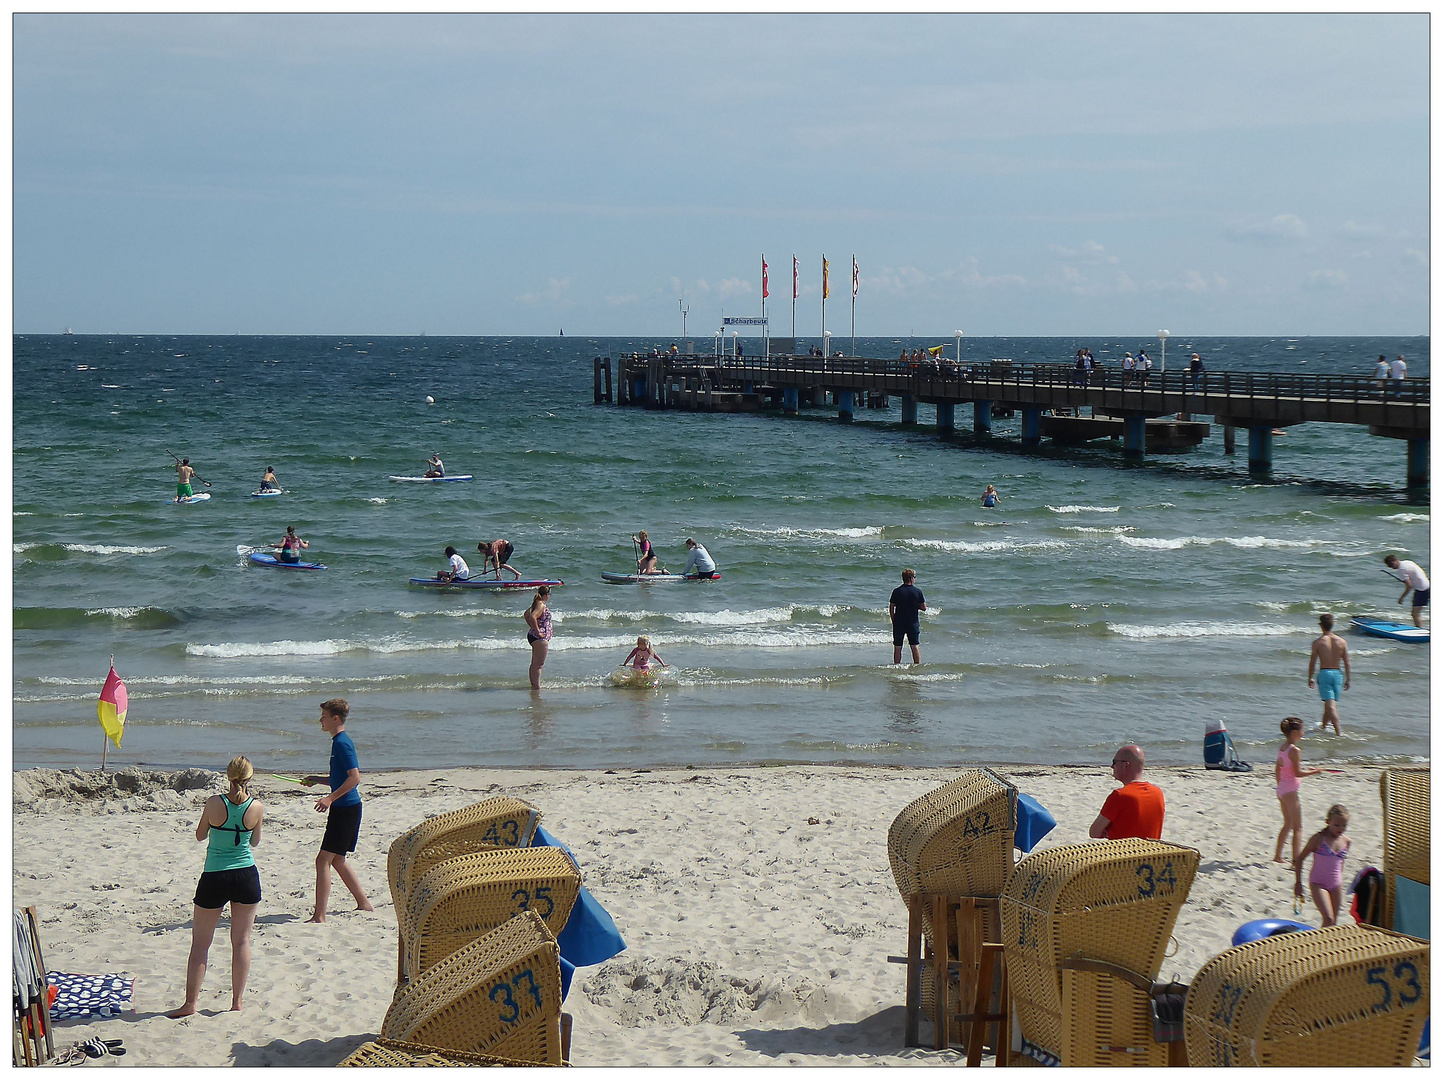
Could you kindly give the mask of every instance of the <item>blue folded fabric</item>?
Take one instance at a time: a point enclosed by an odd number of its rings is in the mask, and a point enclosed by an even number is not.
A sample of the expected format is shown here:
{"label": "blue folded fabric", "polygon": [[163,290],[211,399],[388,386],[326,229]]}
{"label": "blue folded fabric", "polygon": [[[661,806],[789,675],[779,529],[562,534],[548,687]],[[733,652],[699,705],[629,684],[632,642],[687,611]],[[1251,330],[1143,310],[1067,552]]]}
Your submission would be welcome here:
{"label": "blue folded fabric", "polygon": [[1031,851],[1042,838],[1056,827],[1056,819],[1034,798],[1019,791],[1017,806],[1017,824],[1014,839],[1014,846],[1025,853]]}
{"label": "blue folded fabric", "polygon": [[1394,930],[1419,938],[1430,939],[1430,912],[1429,907],[1430,887],[1400,875],[1395,875],[1396,891],[1394,902]]}
{"label": "blue folded fabric", "polygon": [[[610,916],[583,885],[566,924],[557,939],[561,956],[563,999],[570,985],[575,967],[599,964],[623,951],[627,946]],[[538,826],[530,846],[549,846],[561,848],[575,861],[575,856],[566,845],[558,840],[542,827]]]}

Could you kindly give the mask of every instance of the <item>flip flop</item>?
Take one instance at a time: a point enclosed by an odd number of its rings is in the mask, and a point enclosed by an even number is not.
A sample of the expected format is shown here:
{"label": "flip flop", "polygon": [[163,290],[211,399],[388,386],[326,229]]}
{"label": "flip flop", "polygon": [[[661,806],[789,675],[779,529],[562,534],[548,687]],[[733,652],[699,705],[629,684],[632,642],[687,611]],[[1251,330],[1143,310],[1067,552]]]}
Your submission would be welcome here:
{"label": "flip flop", "polygon": [[98,1058],[106,1056],[124,1056],[126,1052],[121,1040],[102,1040],[98,1038],[93,1038],[78,1045],[89,1058]]}
{"label": "flip flop", "polygon": [[79,1043],[70,1046],[59,1052],[48,1064],[55,1066],[75,1066],[83,1064],[91,1058],[83,1049]]}

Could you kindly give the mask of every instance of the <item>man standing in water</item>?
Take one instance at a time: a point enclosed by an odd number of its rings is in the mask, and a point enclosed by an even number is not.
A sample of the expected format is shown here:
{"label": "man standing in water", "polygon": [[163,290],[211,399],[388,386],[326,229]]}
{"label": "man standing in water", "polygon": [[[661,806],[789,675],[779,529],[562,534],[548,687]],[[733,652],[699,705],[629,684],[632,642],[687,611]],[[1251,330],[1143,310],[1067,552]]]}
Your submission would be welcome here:
{"label": "man standing in water", "polygon": [[1411,590],[1414,594],[1411,612],[1414,625],[1421,629],[1421,612],[1429,603],[1431,587],[1428,579],[1419,565],[1411,561],[1400,561],[1395,555],[1389,554],[1384,560],[1389,569],[1397,572],[1394,576],[1406,585],[1398,600],[1400,606]]}
{"label": "man standing in water", "polygon": [[919,647],[920,629],[919,611],[928,610],[923,594],[915,585],[915,570],[904,569],[901,576],[903,584],[892,591],[889,603],[889,616],[892,622],[894,637],[894,651],[893,664],[901,664],[904,637],[910,642],[913,664],[921,664]]}
{"label": "man standing in water", "polygon": [[1338,703],[1342,691],[1350,688],[1351,672],[1347,644],[1341,637],[1333,633],[1334,617],[1327,612],[1318,617],[1322,635],[1312,643],[1308,668],[1308,687],[1313,688],[1315,684],[1313,668],[1317,667],[1316,685],[1324,706],[1320,730],[1326,730],[1330,718],[1336,734],[1340,734]]}

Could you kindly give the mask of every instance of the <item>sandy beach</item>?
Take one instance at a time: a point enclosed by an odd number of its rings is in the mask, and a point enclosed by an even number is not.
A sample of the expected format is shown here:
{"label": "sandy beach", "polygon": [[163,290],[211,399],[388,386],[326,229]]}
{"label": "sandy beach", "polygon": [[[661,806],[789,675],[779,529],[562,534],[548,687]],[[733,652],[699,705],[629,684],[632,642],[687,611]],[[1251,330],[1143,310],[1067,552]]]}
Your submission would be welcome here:
{"label": "sandy beach", "polygon": [[[260,774],[256,790],[267,806],[267,830],[256,853],[264,889],[243,1013],[228,1013],[230,962],[226,920],[217,935],[198,1015],[176,1022],[163,1016],[182,1001],[194,886],[204,858],[193,832],[203,799],[224,786],[216,773],[126,770],[95,783],[96,774],[34,770],[14,774],[14,902],[38,907],[47,967],[54,970],[135,977],[134,1010],[117,1019],[57,1024],[57,1046],[94,1036],[124,1039],[128,1056],[91,1063],[106,1066],[330,1066],[377,1033],[394,989],[396,922],[385,874],[387,845],[423,817],[505,792],[541,806],[544,825],[576,853],[588,888],[614,918],[629,948],[603,965],[579,970],[564,1008],[575,1017],[572,1057],[577,1066],[953,1064],[959,1055],[902,1048],[903,970],[885,959],[905,949],[905,914],[886,861],[886,829],[901,807],[960,771],[787,765],[773,768],[591,771],[424,770],[364,775],[365,818],[355,865],[378,911],[359,913],[337,883],[327,924],[308,926],[322,818],[312,809],[314,793]],[[1200,849],[1202,863],[1176,929],[1177,949],[1161,973],[1188,979],[1246,920],[1292,914],[1291,871],[1270,861],[1279,818],[1269,764],[1252,774],[1209,773],[1200,768],[1148,769],[1169,802],[1163,839]],[[1087,767],[1016,767],[997,770],[1048,808],[1060,823],[1042,846],[1081,841],[1113,783],[1102,763]],[[1353,846],[1345,876],[1381,861],[1378,768],[1355,766],[1303,782],[1304,825],[1315,830],[1331,802],[1350,807]]]}

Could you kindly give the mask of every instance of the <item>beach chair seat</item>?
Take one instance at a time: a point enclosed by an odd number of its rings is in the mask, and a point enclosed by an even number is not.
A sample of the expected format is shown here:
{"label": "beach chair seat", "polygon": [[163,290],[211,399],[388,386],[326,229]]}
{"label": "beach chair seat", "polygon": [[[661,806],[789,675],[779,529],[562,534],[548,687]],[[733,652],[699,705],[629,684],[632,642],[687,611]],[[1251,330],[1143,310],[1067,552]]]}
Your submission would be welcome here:
{"label": "beach chair seat", "polygon": [[363,1044],[338,1063],[336,1067],[464,1067],[487,1066],[534,1067],[540,1065],[559,1065],[565,1063],[547,1063],[527,1062],[500,1056],[442,1049],[421,1044],[400,1042],[387,1039],[378,1039]]}
{"label": "beach chair seat", "polygon": [[[937,1048],[949,1046],[953,1023],[972,1019],[969,1058],[980,1062],[983,1028],[998,1017],[990,1012],[995,998],[1002,996],[993,983],[995,957],[985,944],[999,941],[1000,923],[996,902],[1012,866],[1017,816],[1018,789],[989,769],[968,769],[954,780],[914,800],[899,812],[888,831],[888,858],[897,888],[909,911],[904,1044],[917,1046],[919,1019],[924,1014],[934,1018]],[[945,994],[944,1020],[938,1021],[936,1004]],[[921,945],[924,939],[930,952],[924,958]]]}
{"label": "beach chair seat", "polygon": [[[1410,919],[1399,920],[1398,898],[1400,889],[1399,878],[1407,879],[1402,888],[1407,889],[1407,882],[1430,888],[1430,772],[1428,767],[1389,769],[1379,777],[1383,816],[1383,926],[1412,933],[1418,930]],[[1422,903],[1423,922],[1426,926],[1427,903]]]}
{"label": "beach chair seat", "polygon": [[564,1060],[562,1049],[561,979],[558,946],[554,935],[539,914],[528,909],[441,960],[397,991],[379,1032],[383,1038],[439,1048],[506,1057],[527,1063],[556,1064]]}
{"label": "beach chair seat", "polygon": [[411,885],[435,864],[471,852],[503,848],[524,848],[530,846],[542,812],[531,804],[516,798],[500,796],[429,818],[403,833],[391,844],[388,854],[388,875],[394,906],[398,913],[404,910]]}
{"label": "beach chair seat", "polygon": [[1005,965],[1026,1055],[1038,1060],[1072,1066],[1159,1066],[1180,1061],[1181,1043],[1158,1042],[1153,1023],[1155,983],[1172,931],[1199,864],[1198,851],[1154,840],[1130,839],[1060,846],[1030,854],[1013,868],[1000,899]]}
{"label": "beach chair seat", "polygon": [[1186,1001],[1184,1031],[1189,1066],[1405,1066],[1411,1064],[1429,1014],[1429,945],[1423,941],[1377,927],[1338,925],[1320,930],[1281,935],[1230,948],[1205,964],[1194,978]]}
{"label": "beach chair seat", "polygon": [[398,913],[398,924],[403,943],[403,977],[412,980],[445,957],[527,909],[541,916],[554,936],[563,930],[580,893],[581,875],[570,855],[561,848],[547,846],[512,850],[500,849],[463,855],[434,865],[412,885],[404,913]]}

